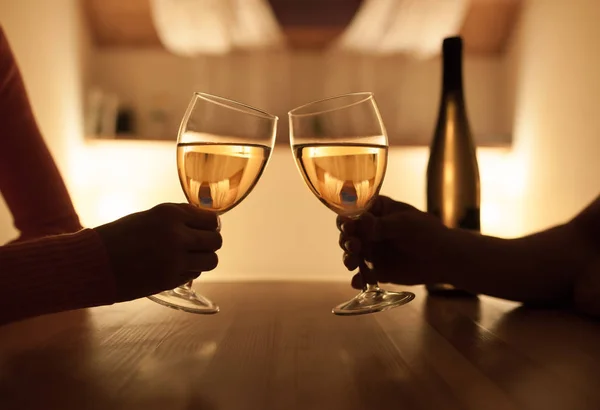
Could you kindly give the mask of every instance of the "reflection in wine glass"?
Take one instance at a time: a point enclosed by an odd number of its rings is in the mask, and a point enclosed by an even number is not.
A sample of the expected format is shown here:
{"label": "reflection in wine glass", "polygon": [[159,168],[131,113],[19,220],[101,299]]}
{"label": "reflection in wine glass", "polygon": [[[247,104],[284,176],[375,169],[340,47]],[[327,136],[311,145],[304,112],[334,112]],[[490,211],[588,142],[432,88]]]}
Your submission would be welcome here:
{"label": "reflection in wine glass", "polygon": [[[372,93],[354,93],[326,99],[299,107],[289,112],[290,130],[290,141],[297,165],[307,185],[322,203],[338,214],[351,218],[357,218],[368,209],[377,196],[383,181],[387,164],[388,143],[385,129]],[[407,292],[393,292],[382,290],[373,278],[371,263],[364,259],[359,269],[366,287],[356,297],[334,308],[333,313],[340,315],[353,315],[378,312],[408,303],[414,298],[414,294]]]}
{"label": "reflection in wine glass", "polygon": [[[220,215],[234,208],[250,193],[261,176],[268,162],[275,142],[277,117],[240,103],[220,97],[201,93],[195,93],[181,123],[178,135],[177,150],[177,164],[180,183],[189,203],[207,211]],[[211,314],[219,312],[218,305],[193,291],[191,281],[177,288],[150,296],[151,300],[169,307],[193,313]]]}

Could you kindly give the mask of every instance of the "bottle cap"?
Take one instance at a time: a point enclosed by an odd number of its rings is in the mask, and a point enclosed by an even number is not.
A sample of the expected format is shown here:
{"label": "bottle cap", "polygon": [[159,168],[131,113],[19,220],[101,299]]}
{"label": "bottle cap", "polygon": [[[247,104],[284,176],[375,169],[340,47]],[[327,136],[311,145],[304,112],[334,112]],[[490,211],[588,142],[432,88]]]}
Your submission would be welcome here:
{"label": "bottle cap", "polygon": [[454,37],[449,37],[444,39],[443,42],[443,53],[460,53],[462,50],[462,43],[463,45],[462,39],[459,35]]}

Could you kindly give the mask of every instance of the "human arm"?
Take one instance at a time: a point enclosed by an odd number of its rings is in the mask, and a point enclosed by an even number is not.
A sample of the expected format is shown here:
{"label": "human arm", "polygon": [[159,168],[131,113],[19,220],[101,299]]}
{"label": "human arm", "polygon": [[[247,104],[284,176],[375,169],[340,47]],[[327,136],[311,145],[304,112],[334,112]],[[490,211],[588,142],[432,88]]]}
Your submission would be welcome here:
{"label": "human arm", "polygon": [[81,229],[81,225],[59,171],[41,135],[33,114],[19,69],[2,28],[0,26],[0,190],[13,217],[15,226],[20,232],[19,240],[27,240],[48,235],[74,232]]}
{"label": "human arm", "polygon": [[218,217],[210,213],[203,212],[188,204],[161,204],[149,210],[133,214],[93,229],[85,229],[73,234],[55,235],[0,247],[0,324],[43,314],[126,301],[154,294],[180,285],[217,266],[218,260],[216,253],[223,241],[218,231]]}
{"label": "human arm", "polygon": [[[399,203],[385,197],[380,197],[374,207],[373,212],[356,221],[338,219],[338,226],[343,226],[339,244],[345,249],[345,265],[352,270],[356,268],[362,249],[371,253],[377,277],[380,281],[407,284],[449,283],[457,287],[473,292],[532,304],[571,305],[583,312],[600,316],[600,273],[599,269],[600,241],[600,197],[572,220],[562,225],[531,235],[514,239],[502,239],[444,227],[438,219],[406,204]],[[354,284],[359,285],[359,278],[355,277]]]}

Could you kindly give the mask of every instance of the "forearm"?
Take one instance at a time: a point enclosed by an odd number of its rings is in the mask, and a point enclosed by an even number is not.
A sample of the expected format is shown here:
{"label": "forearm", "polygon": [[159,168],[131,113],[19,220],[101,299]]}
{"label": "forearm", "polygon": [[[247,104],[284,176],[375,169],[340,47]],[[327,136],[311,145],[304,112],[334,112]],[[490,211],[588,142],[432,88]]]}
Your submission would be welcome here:
{"label": "forearm", "polygon": [[477,293],[533,304],[563,304],[572,302],[574,288],[577,278],[593,264],[594,252],[589,243],[572,224],[566,224],[526,237],[510,240],[484,236],[476,236],[461,231],[459,251],[451,257],[453,261],[447,281],[458,287]]}
{"label": "forearm", "polygon": [[0,324],[33,316],[67,310],[113,303],[115,299],[115,284],[104,246],[95,231],[87,229],[75,234],[60,235],[23,243],[0,247],[0,287],[3,296],[0,300]]}
{"label": "forearm", "polygon": [[22,235],[20,239],[29,239],[54,234],[74,232],[82,228],[62,178],[41,135],[32,112],[18,67],[3,32],[0,26],[0,124],[0,190],[13,216],[15,225]]}

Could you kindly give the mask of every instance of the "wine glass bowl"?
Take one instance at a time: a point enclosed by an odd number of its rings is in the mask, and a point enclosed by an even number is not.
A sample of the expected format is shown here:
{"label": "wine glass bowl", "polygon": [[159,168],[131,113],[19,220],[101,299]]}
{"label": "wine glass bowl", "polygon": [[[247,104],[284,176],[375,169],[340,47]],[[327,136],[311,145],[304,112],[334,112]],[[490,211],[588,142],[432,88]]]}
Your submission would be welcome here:
{"label": "wine glass bowl", "polygon": [[[195,93],[182,120],[179,130],[176,149],[178,174],[181,186],[189,203],[203,210],[221,215],[231,210],[247,197],[260,178],[269,161],[276,137],[277,117],[247,105],[221,97],[203,93]],[[219,307],[207,298],[196,293],[191,287],[192,281],[176,288],[148,297],[153,301],[172,308],[186,311],[191,313],[212,314],[219,312]]]}
{"label": "wine glass bowl", "polygon": [[[337,214],[350,218],[357,218],[370,207],[377,196],[383,182],[387,165],[388,149],[387,134],[373,95],[368,92],[361,92],[332,97],[298,107],[288,113],[290,126],[290,142],[297,166],[308,187],[322,203]],[[408,303],[414,298],[414,294],[407,292],[392,292],[381,289],[373,278],[372,265],[365,258],[359,267],[365,287],[356,297],[335,307],[333,313],[339,315],[356,315],[382,311]]]}

